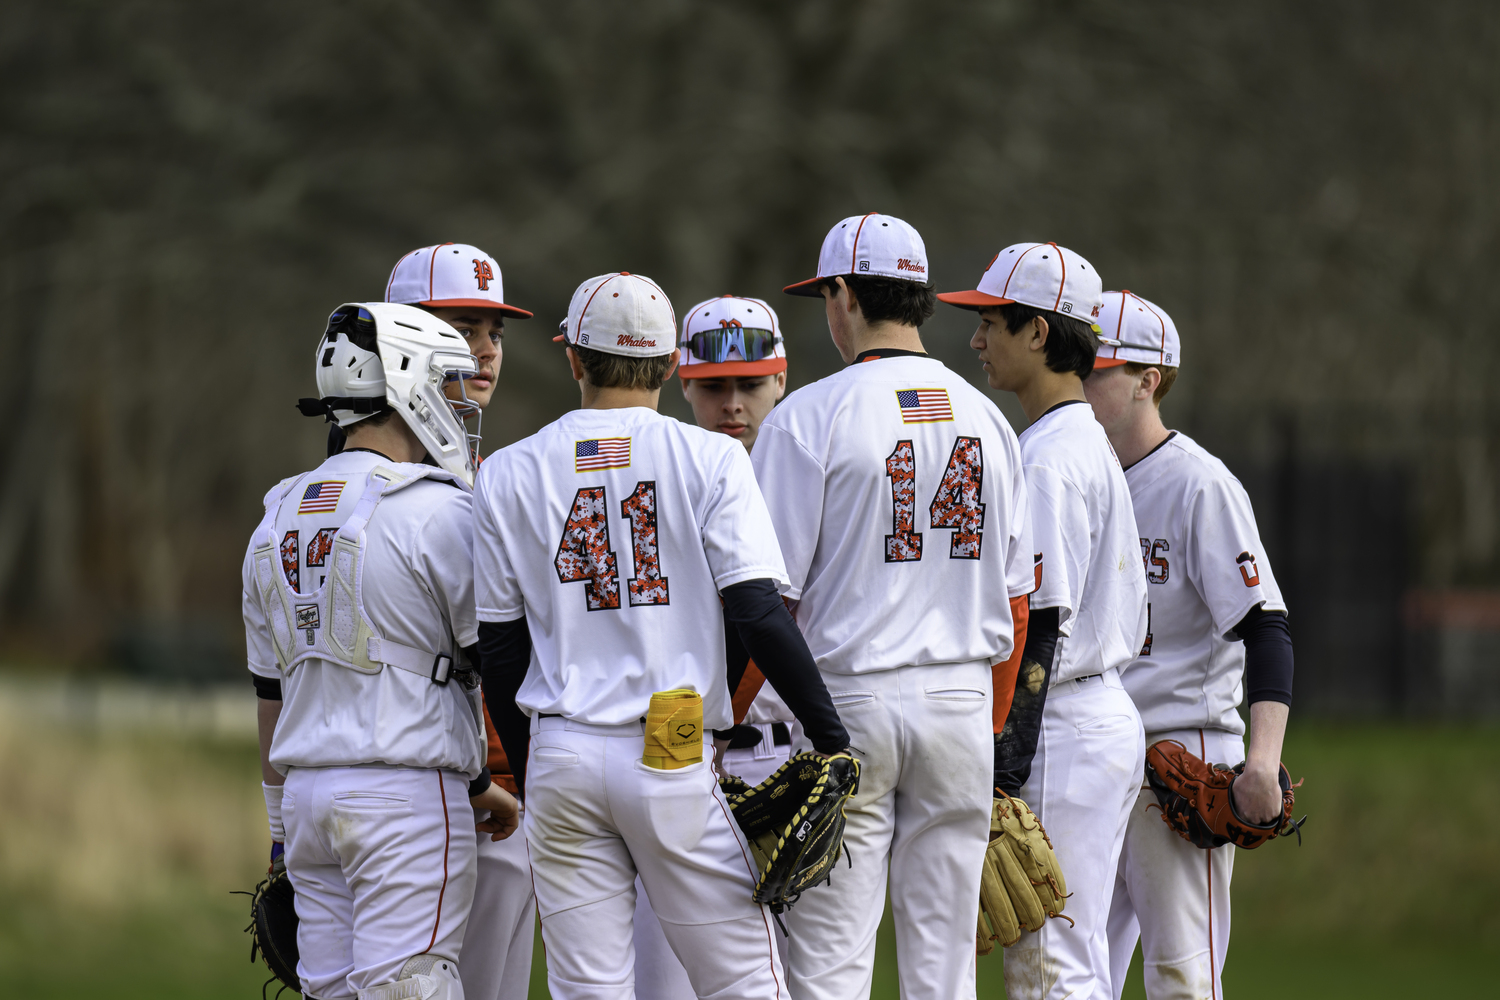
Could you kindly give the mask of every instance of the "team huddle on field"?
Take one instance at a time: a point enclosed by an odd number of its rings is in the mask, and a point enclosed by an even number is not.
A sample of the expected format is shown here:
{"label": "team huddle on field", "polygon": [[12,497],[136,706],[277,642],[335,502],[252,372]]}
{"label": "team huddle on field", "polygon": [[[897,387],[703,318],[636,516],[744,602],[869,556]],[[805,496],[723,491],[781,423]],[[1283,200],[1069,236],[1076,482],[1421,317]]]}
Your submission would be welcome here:
{"label": "team huddle on field", "polygon": [[[784,291],[821,299],[843,370],[787,394],[788,350],[775,310],[762,299],[723,294],[678,315],[659,285],[624,271],[580,283],[556,339],[582,405],[480,463],[477,434],[500,377],[504,324],[533,315],[504,301],[500,264],[472,245],[419,248],[395,264],[383,300],[340,305],[315,348],[316,395],[297,405],[330,425],[327,461],[272,488],[243,563],[248,663],[256,687],[274,876],[295,904],[295,930],[278,943],[257,912],[258,945],[295,989],[320,1000],[522,1000],[531,980],[533,925],[539,915],[550,994],[558,1000],[864,1000],[871,990],[877,929],[890,898],[903,997],[914,1000],[973,998],[980,957],[1002,945],[1009,998],[1117,1000],[1138,941],[1151,1000],[1221,998],[1234,851],[1287,830],[1292,797],[1280,758],[1294,666],[1285,608],[1243,487],[1218,459],[1162,422],[1159,407],[1179,372],[1181,340],[1166,311],[1130,291],[1107,291],[1088,260],[1051,242],[1002,249],[970,291],[935,292],[922,237],[902,219],[875,213],[839,221],[824,238],[816,275]],[[976,314],[971,342],[991,388],[1013,395],[1028,424],[1019,437],[991,398],[927,353],[919,330],[941,303]],[[697,426],[658,413],[659,393],[675,373]],[[764,829],[781,796],[792,811]]]}

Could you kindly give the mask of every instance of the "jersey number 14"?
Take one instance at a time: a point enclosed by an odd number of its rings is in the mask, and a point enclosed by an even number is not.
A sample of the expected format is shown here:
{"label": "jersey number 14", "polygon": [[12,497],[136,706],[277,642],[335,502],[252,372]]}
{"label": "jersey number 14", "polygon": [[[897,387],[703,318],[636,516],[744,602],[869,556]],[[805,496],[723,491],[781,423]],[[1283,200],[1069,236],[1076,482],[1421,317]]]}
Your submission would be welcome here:
{"label": "jersey number 14", "polygon": [[[929,506],[930,527],[952,529],[949,559],[980,559],[986,506],[981,500],[983,473],[982,448],[980,438],[959,436],[956,440],[939,486]],[[893,507],[893,532],[885,536],[885,562],[918,562],[922,557],[922,533],[915,530],[916,456],[912,440],[900,440],[886,460],[887,477],[891,480]]]}
{"label": "jersey number 14", "polygon": [[[592,611],[621,608],[619,580],[616,556],[611,547],[606,487],[580,488],[575,496],[553,563],[561,583],[584,582],[587,610]],[[621,516],[628,520],[632,542],[632,555],[636,576],[627,580],[630,606],[669,605],[668,579],[661,572],[658,541],[656,483],[643,480],[621,504]]]}

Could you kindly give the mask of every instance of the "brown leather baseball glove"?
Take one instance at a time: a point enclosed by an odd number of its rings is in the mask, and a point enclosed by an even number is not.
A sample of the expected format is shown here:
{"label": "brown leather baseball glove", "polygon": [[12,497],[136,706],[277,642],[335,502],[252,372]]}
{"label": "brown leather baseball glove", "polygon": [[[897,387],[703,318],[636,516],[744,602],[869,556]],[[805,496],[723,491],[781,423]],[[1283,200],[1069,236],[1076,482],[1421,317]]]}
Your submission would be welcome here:
{"label": "brown leather baseball glove", "polygon": [[1145,768],[1146,777],[1159,802],[1163,821],[1185,839],[1199,848],[1210,849],[1230,843],[1245,849],[1252,849],[1273,838],[1296,832],[1300,845],[1300,829],[1306,818],[1293,822],[1291,818],[1295,800],[1294,789],[1302,785],[1300,780],[1294,785],[1284,764],[1278,768],[1283,796],[1282,815],[1265,826],[1242,820],[1235,810],[1230,789],[1245,767],[1243,762],[1233,767],[1222,764],[1210,764],[1190,753],[1182,743],[1165,739],[1147,749]]}

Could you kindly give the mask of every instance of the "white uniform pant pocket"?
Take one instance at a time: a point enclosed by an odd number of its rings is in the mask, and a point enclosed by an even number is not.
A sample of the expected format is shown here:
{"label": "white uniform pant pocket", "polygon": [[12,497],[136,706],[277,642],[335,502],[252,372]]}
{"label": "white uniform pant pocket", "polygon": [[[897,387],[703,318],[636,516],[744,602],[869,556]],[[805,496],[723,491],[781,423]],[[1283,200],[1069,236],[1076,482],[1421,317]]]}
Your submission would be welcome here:
{"label": "white uniform pant pocket", "polygon": [[[633,921],[637,872],[654,908],[666,939],[699,996],[725,1000],[786,997],[781,967],[773,942],[770,915],[750,899],[755,884],[748,849],[706,761],[677,770],[660,770],[641,765],[642,739],[637,727],[586,727],[555,718],[534,721],[525,828],[547,955],[549,988],[554,999],[601,998],[620,1000],[634,995]],[[577,763],[563,763],[572,753]]]}
{"label": "white uniform pant pocket", "polygon": [[825,679],[861,763],[860,789],[849,805],[845,841],[852,866],[841,859],[828,884],[811,888],[789,912],[788,982],[797,1000],[844,1000],[868,995],[873,971],[875,936],[883,913],[888,877],[896,932],[901,994],[908,1000],[953,1000],[974,995],[974,932],[983,854],[988,836],[993,760],[990,671],[987,663],[912,666]]}
{"label": "white uniform pant pocket", "polygon": [[294,808],[283,807],[287,835],[286,862],[296,895],[300,973],[306,992],[327,1000],[351,997],[360,989],[394,981],[406,960],[426,952],[458,961],[474,890],[475,847],[466,778],[453,772],[387,767],[291,768],[285,783]]}

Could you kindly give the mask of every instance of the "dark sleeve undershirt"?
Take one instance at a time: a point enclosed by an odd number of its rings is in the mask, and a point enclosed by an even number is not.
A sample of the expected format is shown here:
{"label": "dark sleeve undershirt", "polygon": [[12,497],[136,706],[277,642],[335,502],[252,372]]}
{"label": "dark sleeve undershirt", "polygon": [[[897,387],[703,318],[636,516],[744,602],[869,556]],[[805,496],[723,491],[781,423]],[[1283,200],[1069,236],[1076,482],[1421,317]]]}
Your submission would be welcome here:
{"label": "dark sleeve undershirt", "polygon": [[821,753],[834,753],[849,747],[849,737],[840,720],[819,671],[801,633],[771,580],[759,579],[732,585],[722,592],[725,617],[737,630],[749,657],[753,659],[768,681],[802,724],[814,748]]}
{"label": "dark sleeve undershirt", "polygon": [[[724,628],[726,655],[726,678],[729,694],[732,701],[742,681],[750,659],[749,655],[740,636],[739,631],[725,613]],[[713,731],[717,739],[730,739],[735,732],[735,726],[730,729]]]}
{"label": "dark sleeve undershirt", "polygon": [[531,641],[527,620],[523,617],[509,622],[480,622],[479,627],[479,656],[484,698],[497,734],[512,770],[520,799],[525,796],[525,776],[529,746],[529,719],[516,703],[517,694],[528,670],[531,656]]}
{"label": "dark sleeve undershirt", "polygon": [[1016,796],[1029,777],[1037,746],[1059,631],[1059,607],[1030,610],[1025,643],[1011,709],[1003,730],[994,740],[994,785],[1009,795]]}
{"label": "dark sleeve undershirt", "polygon": [[1258,604],[1235,626],[1234,633],[1243,641],[1246,652],[1244,679],[1247,705],[1268,700],[1291,705],[1294,664],[1293,647],[1286,613],[1278,611],[1267,611]]}
{"label": "dark sleeve undershirt", "polygon": [[283,700],[281,682],[279,678],[268,678],[252,673],[252,681],[258,698],[264,700],[279,701]]}

